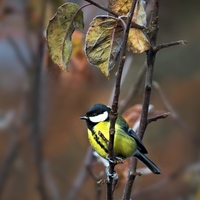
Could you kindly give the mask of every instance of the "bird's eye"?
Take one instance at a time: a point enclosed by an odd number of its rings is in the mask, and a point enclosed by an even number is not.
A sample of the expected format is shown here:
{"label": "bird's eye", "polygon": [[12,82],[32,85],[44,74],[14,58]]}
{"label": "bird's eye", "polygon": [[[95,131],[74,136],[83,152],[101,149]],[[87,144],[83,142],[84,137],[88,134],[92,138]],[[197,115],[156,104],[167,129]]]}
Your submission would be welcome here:
{"label": "bird's eye", "polygon": [[92,113],[91,116],[97,116],[99,114],[95,113]]}

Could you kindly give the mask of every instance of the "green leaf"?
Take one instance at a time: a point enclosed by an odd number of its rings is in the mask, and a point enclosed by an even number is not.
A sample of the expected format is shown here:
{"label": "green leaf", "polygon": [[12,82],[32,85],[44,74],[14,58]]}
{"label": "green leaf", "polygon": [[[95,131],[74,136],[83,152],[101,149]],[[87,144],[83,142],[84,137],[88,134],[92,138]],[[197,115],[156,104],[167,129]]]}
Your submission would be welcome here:
{"label": "green leaf", "polygon": [[50,54],[53,61],[63,70],[68,70],[67,65],[68,62],[72,52],[72,46],[71,37],[76,27],[77,28],[83,31],[84,26],[83,19],[83,14],[82,10],[79,10],[79,6],[77,4],[71,3],[66,3],[59,7],[57,12],[54,16],[49,22],[47,29],[47,43]]}
{"label": "green leaf", "polygon": [[123,37],[123,26],[120,20],[117,19],[111,16],[96,16],[98,17],[94,18],[90,25],[90,27],[87,33],[85,45],[86,55],[90,63],[97,66],[108,79],[109,77],[109,72],[114,66],[120,51],[122,43]]}

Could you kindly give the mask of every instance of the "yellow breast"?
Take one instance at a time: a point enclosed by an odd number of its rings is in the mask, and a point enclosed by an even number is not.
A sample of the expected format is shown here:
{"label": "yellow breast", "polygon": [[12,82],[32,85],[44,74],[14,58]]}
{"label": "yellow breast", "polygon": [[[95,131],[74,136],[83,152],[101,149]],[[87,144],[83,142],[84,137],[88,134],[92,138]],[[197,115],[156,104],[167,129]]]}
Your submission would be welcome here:
{"label": "yellow breast", "polygon": [[[93,148],[98,154],[104,158],[106,158],[108,154],[108,145],[105,141],[109,141],[109,131],[110,123],[108,122],[101,122],[94,126],[93,130],[88,130],[88,138],[90,143]],[[135,150],[137,149],[137,145],[134,139],[134,138],[131,137],[123,130],[116,124],[115,127],[115,131],[114,148],[114,152],[115,156],[119,157],[123,159],[129,157],[134,154]],[[102,133],[104,136],[103,138],[101,135]],[[101,134],[99,134],[99,132],[100,130]]]}

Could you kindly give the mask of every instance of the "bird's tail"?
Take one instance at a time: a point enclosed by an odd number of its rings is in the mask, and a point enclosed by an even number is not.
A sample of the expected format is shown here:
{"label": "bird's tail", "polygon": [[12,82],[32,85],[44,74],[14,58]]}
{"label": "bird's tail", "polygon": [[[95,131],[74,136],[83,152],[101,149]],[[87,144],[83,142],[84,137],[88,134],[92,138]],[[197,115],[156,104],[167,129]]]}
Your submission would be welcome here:
{"label": "bird's tail", "polygon": [[134,157],[135,157],[145,164],[154,174],[161,174],[161,170],[155,165],[157,164],[155,164],[147,157],[138,150],[137,150],[134,155]]}

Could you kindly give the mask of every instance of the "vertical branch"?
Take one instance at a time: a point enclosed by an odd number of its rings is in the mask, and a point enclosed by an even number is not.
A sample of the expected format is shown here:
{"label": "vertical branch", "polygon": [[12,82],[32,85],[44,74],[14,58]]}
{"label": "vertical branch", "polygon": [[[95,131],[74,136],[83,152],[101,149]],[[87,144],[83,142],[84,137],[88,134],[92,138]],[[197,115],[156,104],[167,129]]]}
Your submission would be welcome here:
{"label": "vertical branch", "polygon": [[[110,115],[110,134],[108,150],[109,148],[109,154],[108,156],[110,160],[114,160],[113,148],[115,131],[115,124],[117,116],[118,105],[118,101],[120,92],[120,88],[121,78],[123,70],[124,64],[126,57],[126,49],[129,32],[131,23],[133,16],[134,11],[137,0],[134,0],[131,7],[130,12],[127,19],[127,25],[125,29],[121,51],[120,53],[119,64],[117,75],[116,83],[115,87],[115,91],[113,100],[112,107]],[[108,183],[107,184],[107,200],[112,200],[113,198],[113,193],[112,189],[113,183],[113,179],[112,175],[114,174],[114,170],[115,164],[111,162],[109,162],[109,174],[110,174]]]}
{"label": "vertical branch", "polygon": [[2,194],[4,190],[6,183],[7,180],[8,182],[9,174],[11,173],[9,173],[12,167],[14,161],[18,154],[18,152],[19,142],[17,137],[18,131],[18,127],[15,127],[15,124],[14,126],[10,128],[10,130],[12,134],[11,142],[9,146],[5,157],[2,164],[1,163],[0,172],[0,195],[2,198]]}
{"label": "vertical branch", "polygon": [[36,61],[33,61],[36,63],[33,74],[31,74],[31,75],[33,79],[32,87],[33,85],[32,108],[32,118],[33,122],[32,126],[32,133],[31,133],[36,162],[36,167],[38,179],[38,189],[40,193],[41,197],[42,200],[46,200],[48,199],[46,190],[45,185],[45,175],[43,172],[43,152],[42,148],[41,131],[41,117],[40,119],[41,113],[41,106],[40,108],[41,100],[41,76],[43,63],[44,47],[43,31],[44,29],[44,22],[46,7],[47,0],[43,0],[41,4],[42,4],[41,14],[38,28],[37,37],[38,44],[37,49]]}
{"label": "vertical branch", "polygon": [[138,93],[141,86],[143,82],[145,73],[146,71],[146,61],[143,65],[142,67],[141,65],[140,71],[138,73],[137,78],[133,86],[128,93],[125,99],[124,98],[120,104],[119,113],[122,113],[125,107],[129,104],[132,99],[132,97],[136,95]]}
{"label": "vertical branch", "polygon": [[159,4],[159,0],[154,0],[154,6],[152,12],[151,18],[149,26],[149,39],[152,46],[151,47],[147,52],[147,65],[145,83],[145,87],[143,97],[142,110],[140,124],[138,132],[139,137],[142,139],[147,126],[148,112],[149,105],[151,93],[153,77],[153,73],[155,60],[156,56],[156,52],[154,49],[154,47],[156,44],[158,29],[158,18]]}
{"label": "vertical branch", "polygon": [[[151,48],[146,52],[147,56],[146,61],[147,59],[146,73],[145,82],[145,86],[143,95],[142,110],[141,114],[140,123],[138,131],[138,136],[142,139],[144,135],[144,133],[148,124],[148,112],[151,94],[153,77],[154,66],[156,55],[157,52],[154,49],[154,48],[156,44],[158,29],[158,18],[159,4],[159,0],[154,0],[154,6],[152,12],[151,19],[149,25],[149,40],[151,44]],[[137,174],[136,175],[137,160],[134,158],[132,158],[129,170],[129,172],[126,185],[124,191],[122,200],[126,200],[130,199],[131,192],[133,184]]]}
{"label": "vertical branch", "polygon": [[128,176],[124,190],[122,198],[122,200],[129,200],[130,198],[133,184],[136,177],[136,168],[137,166],[135,165],[136,159],[133,157],[131,157],[130,160],[130,164],[129,169]]}
{"label": "vertical branch", "polygon": [[154,48],[150,48],[147,52],[147,65],[146,72],[145,85],[143,97],[142,109],[141,116],[140,124],[138,132],[138,136],[142,139],[148,123],[147,122],[148,116],[148,112],[150,100],[151,93],[152,87],[153,75],[154,65],[156,53],[153,49]]}
{"label": "vertical branch", "polygon": [[72,187],[69,192],[66,199],[68,200],[72,200],[76,199],[79,191],[84,182],[87,177],[88,173],[88,169],[90,166],[92,162],[93,156],[93,149],[90,147],[89,147],[85,157],[84,163],[79,172],[74,182]]}

